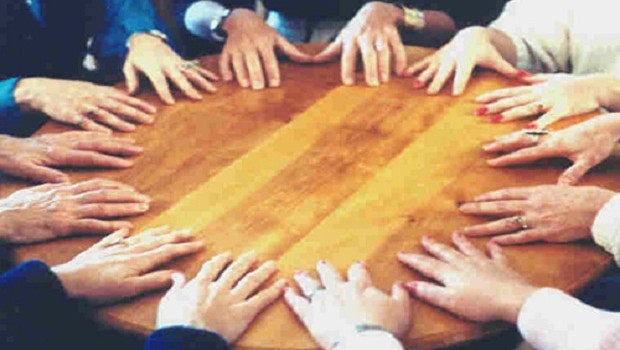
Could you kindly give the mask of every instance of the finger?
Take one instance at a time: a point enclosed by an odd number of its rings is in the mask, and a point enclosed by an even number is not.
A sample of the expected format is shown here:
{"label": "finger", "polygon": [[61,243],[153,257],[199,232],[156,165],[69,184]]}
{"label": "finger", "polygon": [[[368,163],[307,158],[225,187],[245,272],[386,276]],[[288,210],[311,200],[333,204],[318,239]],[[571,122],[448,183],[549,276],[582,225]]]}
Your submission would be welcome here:
{"label": "finger", "polygon": [[285,290],[284,296],[286,303],[300,320],[305,324],[308,325],[309,317],[310,302],[305,298],[300,295],[290,287]]}
{"label": "finger", "polygon": [[78,122],[74,123],[76,125],[85,130],[107,134],[112,134],[112,130],[111,129],[96,122],[90,119],[85,116],[77,116],[76,120],[79,120],[79,124]]}
{"label": "finger", "polygon": [[335,60],[338,56],[342,52],[343,46],[342,40],[338,39],[331,43],[321,52],[315,56],[314,55],[313,61],[317,63],[329,62],[330,61]]}
{"label": "finger", "polygon": [[216,87],[210,82],[194,68],[195,69],[190,69],[184,72],[185,75],[189,81],[199,87],[204,91],[213,93],[217,91]]}
{"label": "finger", "polygon": [[452,235],[453,242],[460,252],[470,257],[481,259],[487,259],[483,252],[478,249],[468,240],[461,234],[456,233]]}
{"label": "finger", "polygon": [[133,65],[127,61],[123,67],[123,72],[126,82],[128,94],[135,94],[139,87],[139,79],[138,72]]}
{"label": "finger", "polygon": [[127,280],[127,282],[131,284],[131,294],[127,297],[136,296],[144,293],[162,289],[167,288],[172,285],[172,276],[177,272],[173,270],[166,270],[149,273],[143,276],[134,277]]}
{"label": "finger", "polygon": [[150,237],[128,247],[125,251],[134,254],[152,251],[160,247],[167,245],[183,243],[191,241],[194,237],[190,230],[180,230],[171,232],[165,235],[157,236]]}
{"label": "finger", "polygon": [[[111,98],[104,99],[99,102],[99,106],[113,116],[119,116],[133,123],[144,124],[152,124],[154,121],[154,116],[143,111],[138,108],[128,104],[126,102],[114,97],[109,97]],[[126,124],[130,125],[135,130],[135,125],[124,122]],[[106,120],[101,120],[107,123],[107,118]],[[128,129],[123,131],[133,131]]]}
{"label": "finger", "polygon": [[262,265],[256,270],[246,275],[237,285],[232,291],[232,295],[238,300],[241,301],[247,299],[251,295],[277,271],[276,263],[273,261],[268,261]]}
{"label": "finger", "polygon": [[214,281],[220,274],[229,263],[233,260],[233,255],[229,252],[225,252],[214,257],[202,265],[201,270],[197,273],[196,279],[199,280],[202,285],[206,285]]}
{"label": "finger", "polygon": [[124,190],[135,191],[135,189],[128,185],[115,181],[103,179],[94,179],[90,180],[81,182],[71,185],[67,189],[72,193],[77,195],[85,192],[89,192],[94,190],[105,189],[115,189]]}
{"label": "finger", "polygon": [[320,280],[327,290],[331,290],[336,289],[344,283],[344,281],[341,276],[332,265],[324,261],[320,261],[317,265],[317,270]]}
{"label": "finger", "polygon": [[178,89],[182,91],[184,95],[192,99],[197,100],[202,100],[202,96],[194,87],[187,78],[181,71],[178,67],[169,67],[164,70],[166,74]]}
{"label": "finger", "polygon": [[130,233],[130,232],[129,228],[124,228],[116,230],[115,231],[102,239],[94,245],[92,246],[95,247],[99,247],[103,248],[120,241],[128,237]]}
{"label": "finger", "polygon": [[537,191],[537,188],[511,188],[503,189],[486,193],[476,197],[473,201],[480,202],[502,201],[521,200],[525,200],[533,193]]}
{"label": "finger", "polygon": [[431,62],[427,68],[422,72],[420,74],[415,80],[414,83],[414,88],[421,88],[427,85],[436,74],[437,72],[438,66],[435,62]]}
{"label": "finger", "polygon": [[276,87],[280,86],[280,75],[279,64],[276,55],[271,47],[260,47],[260,52],[262,60],[265,70],[269,86],[272,87]]}
{"label": "finger", "polygon": [[157,108],[151,104],[138,98],[133,97],[129,96],[119,91],[116,93],[112,94],[111,98],[115,99],[127,105],[135,108],[141,111],[151,115],[157,113]]}
{"label": "finger", "polygon": [[466,227],[458,232],[464,235],[471,237],[476,237],[496,235],[509,233],[517,231],[522,229],[522,225],[513,217],[510,217],[484,224]]}
{"label": "finger", "polygon": [[150,208],[149,203],[130,203],[124,204],[88,204],[79,206],[75,211],[75,214],[80,218],[90,218],[95,219],[114,218],[136,216],[145,213]]}
{"label": "finger", "polygon": [[313,61],[313,57],[302,52],[296,47],[289,42],[283,37],[279,36],[276,40],[276,45],[284,55],[290,59],[295,62],[302,63],[308,63]]}
{"label": "finger", "polygon": [[425,57],[427,58],[422,59],[410,66],[410,67],[406,69],[405,74],[407,76],[413,76],[417,74],[426,70],[430,65],[431,61],[431,57]]}
{"label": "finger", "polygon": [[521,106],[526,105],[538,100],[538,98],[536,95],[527,93],[528,94],[522,94],[497,100],[497,101],[490,103],[485,106],[488,114],[495,114],[504,112],[515,108]]}
{"label": "finger", "polygon": [[400,76],[404,75],[407,68],[407,56],[405,48],[397,31],[393,31],[389,36],[389,44],[391,48],[392,52],[394,56],[394,73]]}
{"label": "finger", "polygon": [[350,40],[343,43],[342,53],[341,58],[341,78],[343,83],[350,86],[355,84],[355,76],[358,47],[356,40]]}
{"label": "finger", "polygon": [[247,301],[244,306],[249,312],[250,318],[251,322],[255,317],[258,314],[272,304],[281,297],[283,293],[286,286],[286,280],[279,280],[271,286],[264,290],[259,292]]}
{"label": "finger", "polygon": [[381,81],[381,82],[385,83],[389,82],[391,73],[391,60],[392,60],[390,48],[388,43],[381,39],[377,39],[375,42],[375,48],[377,52],[378,60],[378,75]]}
{"label": "finger", "polygon": [[109,203],[150,203],[151,199],[147,196],[134,191],[105,189],[95,190],[96,191],[86,192],[75,196],[76,202],[80,204]]}
{"label": "finger", "polygon": [[361,52],[364,68],[365,74],[365,78],[367,85],[372,86],[379,86],[378,56],[378,55],[375,49],[374,44],[370,38],[366,36],[367,37],[358,37],[358,44]]}
{"label": "finger", "polygon": [[70,181],[69,177],[60,171],[43,166],[36,165],[28,163],[24,163],[17,166],[13,169],[5,170],[9,174],[31,180],[35,182],[44,183],[61,183]]}
{"label": "finger", "polygon": [[300,288],[303,294],[307,297],[311,296],[318,290],[322,289],[321,283],[317,280],[311,277],[308,273],[304,272],[297,272],[294,276],[294,280],[296,281]]}
{"label": "finger", "polygon": [[219,66],[220,74],[222,75],[222,79],[225,81],[231,81],[234,77],[233,72],[231,69],[231,55],[227,53],[222,53],[218,62],[219,62]]}
{"label": "finger", "polygon": [[132,255],[130,259],[136,263],[136,267],[143,273],[152,270],[158,266],[168,263],[177,258],[196,253],[204,248],[204,242],[187,242],[189,243],[171,244],[162,246],[154,250]]}
{"label": "finger", "polygon": [[350,282],[359,290],[363,290],[372,286],[372,280],[370,275],[368,271],[365,266],[361,262],[357,262],[350,267],[347,274],[349,282]]}
{"label": "finger", "polygon": [[529,229],[531,230],[526,230],[513,234],[506,235],[495,237],[492,240],[493,243],[500,245],[515,245],[528,243],[535,242],[543,240],[543,232],[533,229]]}
{"label": "finger", "polygon": [[488,104],[496,101],[520,95],[527,94],[531,93],[532,88],[528,86],[529,87],[522,87],[508,88],[496,90],[479,96],[475,99],[475,102],[480,103]]}
{"label": "finger", "polygon": [[252,89],[257,90],[263,89],[265,86],[265,76],[262,67],[262,65],[257,52],[255,51],[245,52],[245,62],[250,79]]}
{"label": "finger", "polygon": [[509,152],[513,152],[520,149],[531,147],[536,145],[538,140],[534,137],[525,133],[521,132],[517,132],[510,135],[497,141],[492,142],[484,146],[483,145],[483,150],[490,153]]}
{"label": "finger", "polygon": [[200,74],[207,79],[211,80],[212,81],[219,81],[220,79],[220,77],[216,74],[200,66],[195,66],[194,69]]}
{"label": "finger", "polygon": [[456,68],[456,62],[453,60],[445,60],[440,64],[439,68],[432,81],[427,91],[429,94],[433,95],[439,93],[448,80],[453,74]]}
{"label": "finger", "polygon": [[125,229],[126,230],[130,229],[134,226],[131,223],[122,221],[104,221],[92,219],[80,219],[71,223],[71,227],[70,231],[74,234],[97,235],[110,234],[108,233],[112,232]]}
{"label": "finger", "polygon": [[187,280],[184,274],[179,272],[175,272],[169,277],[171,277],[172,285],[164,297],[165,298],[166,298],[175,293],[180,291],[187,283]]}
{"label": "finger", "polygon": [[133,161],[118,157],[90,151],[72,150],[63,150],[55,149],[50,152],[50,157],[55,165],[64,166],[91,167],[91,166],[109,168],[127,168],[133,166]]}
{"label": "finger", "polygon": [[592,168],[598,164],[588,161],[588,158],[580,158],[559,177],[558,184],[561,185],[574,185]]}
{"label": "finger", "polygon": [[233,68],[236,78],[240,86],[246,88],[250,86],[248,75],[242,54],[233,54],[232,58]]}
{"label": "finger", "polygon": [[144,148],[125,142],[118,142],[123,139],[110,139],[106,140],[79,141],[72,147],[76,150],[85,151],[89,151],[111,155],[128,156],[135,156],[143,153]]}
{"label": "finger", "polygon": [[399,303],[401,309],[406,310],[410,309],[410,299],[407,291],[403,284],[399,283],[397,283],[393,285],[392,290],[392,296],[391,294],[392,299]]}
{"label": "finger", "polygon": [[222,276],[218,279],[219,287],[218,289],[227,291],[232,289],[235,284],[244,276],[248,273],[257,260],[256,252],[249,252],[241,256],[236,260],[223,272]]}
{"label": "finger", "polygon": [[398,253],[398,257],[399,261],[421,274],[436,281],[443,283],[447,280],[449,273],[449,266],[444,262],[425,255],[413,254]]}
{"label": "finger", "polygon": [[422,239],[422,245],[428,253],[441,260],[448,263],[456,263],[462,260],[462,255],[452,248],[444,244],[440,243],[433,239],[425,235]]}
{"label": "finger", "polygon": [[490,241],[487,245],[487,250],[492,260],[497,263],[504,266],[508,266],[508,260],[502,248],[497,244],[492,241]]}
{"label": "finger", "polygon": [[502,113],[502,121],[506,122],[507,121],[511,121],[526,118],[531,116],[538,115],[546,111],[546,107],[541,103],[537,101],[522,106],[516,107]]}
{"label": "finger", "polygon": [[487,165],[494,167],[502,167],[522,164],[526,164],[530,163],[546,158],[552,157],[554,154],[552,150],[548,147],[539,145],[539,146],[532,147],[519,150],[509,154],[493,159],[487,161]]}
{"label": "finger", "polygon": [[567,116],[566,113],[562,112],[558,109],[553,108],[544,114],[536,121],[531,124],[531,128],[541,129],[545,128],[559,120],[560,120]]}
{"label": "finger", "polygon": [[492,59],[488,67],[503,75],[507,77],[520,77],[523,73],[517,69],[505,59],[501,55],[497,54],[495,59]]}
{"label": "finger", "polygon": [[471,78],[473,71],[475,67],[475,62],[470,58],[465,59],[460,59],[456,61],[455,70],[455,75],[453,89],[453,96],[458,96],[463,94],[467,85]]}
{"label": "finger", "polygon": [[460,206],[459,210],[466,215],[489,216],[510,216],[522,213],[525,209],[525,202],[520,200],[513,200],[509,201],[478,202],[466,203]]}
{"label": "finger", "polygon": [[406,284],[406,288],[417,298],[427,303],[444,309],[450,311],[454,308],[456,300],[454,293],[447,288],[441,287],[431,283],[418,281]]}
{"label": "finger", "polygon": [[175,103],[175,99],[173,97],[168,84],[166,77],[162,71],[157,69],[155,70],[145,72],[146,75],[161,100],[170,105]]}

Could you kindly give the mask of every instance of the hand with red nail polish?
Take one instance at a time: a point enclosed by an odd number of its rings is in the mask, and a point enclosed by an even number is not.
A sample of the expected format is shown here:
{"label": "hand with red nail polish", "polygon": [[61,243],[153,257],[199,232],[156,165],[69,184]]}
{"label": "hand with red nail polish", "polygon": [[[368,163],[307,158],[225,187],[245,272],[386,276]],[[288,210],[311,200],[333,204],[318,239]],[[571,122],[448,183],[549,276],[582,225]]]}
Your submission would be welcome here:
{"label": "hand with red nail polish", "polygon": [[482,322],[500,320],[516,323],[521,308],[530,295],[538,290],[509,267],[507,259],[500,247],[494,244],[488,244],[489,258],[462,235],[455,234],[453,238],[454,248],[428,238],[422,240],[423,247],[430,255],[399,253],[398,258],[401,262],[435,282],[415,281],[405,285],[414,297],[470,320]]}
{"label": "hand with red nail polish", "polygon": [[572,161],[573,165],[560,176],[558,184],[574,185],[592,168],[601,163],[611,155],[620,138],[620,114],[607,114],[547,135],[533,136],[521,131],[500,137],[483,147],[484,151],[490,153],[501,153],[499,157],[489,160],[488,165],[495,167],[501,167],[528,164],[544,159],[559,158],[566,158]]}
{"label": "hand with red nail polish", "polygon": [[503,118],[503,116],[499,114],[497,114],[489,116],[489,121],[492,123],[498,123],[502,122]]}
{"label": "hand with red nail polish", "polygon": [[575,76],[567,74],[542,74],[527,76],[521,73],[519,79],[531,85],[526,86],[501,89],[484,94],[476,98],[476,102],[483,104],[489,113],[503,114],[503,122],[512,121],[535,116],[540,116],[538,120],[532,124],[532,128],[543,128],[557,121],[567,117],[593,112],[603,106],[603,96],[615,83],[617,87],[617,80],[601,75]]}
{"label": "hand with red nail polish", "polygon": [[431,94],[438,94],[451,77],[455,77],[452,91],[452,95],[462,95],[476,67],[488,68],[508,77],[519,76],[519,72],[505,57],[511,57],[516,59],[516,50],[510,38],[502,32],[494,29],[479,27],[471,27],[461,31],[446,45],[436,52],[416,63],[406,70],[405,75],[410,76],[417,75],[417,82],[414,86],[429,86],[427,92]]}

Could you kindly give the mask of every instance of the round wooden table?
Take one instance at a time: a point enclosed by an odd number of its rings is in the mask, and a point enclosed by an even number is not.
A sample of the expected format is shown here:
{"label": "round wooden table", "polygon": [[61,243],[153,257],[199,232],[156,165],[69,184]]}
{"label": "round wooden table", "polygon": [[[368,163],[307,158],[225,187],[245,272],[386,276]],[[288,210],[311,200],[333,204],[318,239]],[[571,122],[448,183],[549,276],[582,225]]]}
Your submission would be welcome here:
{"label": "round wooden table", "polygon": [[[478,73],[463,97],[453,98],[446,92],[434,98],[412,89],[412,80],[395,78],[388,84],[374,89],[361,85],[363,78],[360,72],[357,87],[341,87],[338,63],[306,66],[282,63],[283,87],[258,91],[240,89],[235,83],[219,84],[219,92],[197,103],[183,99],[174,106],[163,107],[150,92],[142,96],[162,108],[154,126],[143,126],[130,136],[147,149],[133,168],[121,171],[69,170],[73,181],[102,177],[126,182],[154,198],[151,212],[133,221],[139,230],[169,223],[174,228],[192,227],[198,239],[206,242],[205,252],[175,262],[172,266],[193,276],[202,262],[225,249],[238,254],[253,248],[263,260],[276,259],[280,269],[279,277],[291,278],[297,269],[312,269],[320,258],[329,261],[343,271],[356,260],[367,261],[376,284],[386,292],[394,282],[423,278],[400,265],[394,257],[398,251],[422,251],[419,242],[423,234],[430,234],[447,243],[453,230],[482,220],[459,215],[457,205],[485,191],[506,187],[554,183],[566,164],[550,162],[541,165],[506,169],[487,168],[481,145],[493,137],[521,128],[526,122],[497,125],[473,116],[475,95],[512,84],[491,72]],[[611,258],[591,243],[559,245],[539,244],[506,248],[515,268],[534,283],[557,287],[573,292],[598,276],[611,262]],[[507,328],[507,324],[479,324],[466,322],[415,300],[413,304],[413,326],[405,341],[409,348],[423,349],[438,348],[474,340]],[[265,311],[236,345],[237,349],[314,349],[318,348],[282,301]],[[161,292],[98,310],[97,317],[107,325],[145,334],[152,330]],[[39,258],[53,265],[67,260],[94,242],[94,238],[76,238],[14,249],[17,261]],[[587,176],[584,182],[620,190],[619,164],[611,162]],[[0,185],[0,194],[5,195],[27,184],[9,181]],[[56,132],[68,128],[49,123],[39,133]],[[429,50],[409,48],[411,59],[418,59]],[[207,57],[202,63],[215,70],[217,57]],[[481,247],[486,240],[476,240]],[[313,45],[304,49],[317,50]]]}

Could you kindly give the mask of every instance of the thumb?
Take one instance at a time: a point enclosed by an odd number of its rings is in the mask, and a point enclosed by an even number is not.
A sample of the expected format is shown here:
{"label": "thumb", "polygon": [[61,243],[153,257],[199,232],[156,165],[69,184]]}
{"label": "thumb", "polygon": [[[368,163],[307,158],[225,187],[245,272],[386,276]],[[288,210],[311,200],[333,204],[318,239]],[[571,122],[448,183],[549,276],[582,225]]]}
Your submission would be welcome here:
{"label": "thumb", "polygon": [[284,54],[294,62],[303,63],[308,63],[313,61],[311,56],[301,51],[287,40],[280,36],[276,41],[276,45],[280,50]]}
{"label": "thumb", "polygon": [[501,74],[507,77],[511,77],[511,78],[520,76],[520,71],[511,64],[499,53],[495,53],[493,58],[486,64],[487,68],[492,69]]}
{"label": "thumb", "polygon": [[69,182],[69,177],[65,174],[60,171],[50,168],[43,166],[28,163],[21,165],[7,173],[11,175],[22,177],[33,181],[43,183],[58,183]]}
{"label": "thumb", "polygon": [[561,175],[558,181],[558,185],[575,185],[595,164],[582,158],[579,159]]}
{"label": "thumb", "polygon": [[314,56],[313,62],[318,63],[322,63],[334,60],[342,51],[342,40],[338,39],[331,43],[321,52]]}
{"label": "thumb", "polygon": [[407,308],[408,310],[409,306],[410,300],[408,291],[405,288],[403,284],[399,282],[399,283],[394,284],[392,288],[392,299],[393,299],[398,302],[402,306],[400,307]]}
{"label": "thumb", "polygon": [[127,62],[123,68],[123,72],[126,82],[128,94],[135,94],[139,87],[139,80],[138,73],[135,67],[131,63]]}

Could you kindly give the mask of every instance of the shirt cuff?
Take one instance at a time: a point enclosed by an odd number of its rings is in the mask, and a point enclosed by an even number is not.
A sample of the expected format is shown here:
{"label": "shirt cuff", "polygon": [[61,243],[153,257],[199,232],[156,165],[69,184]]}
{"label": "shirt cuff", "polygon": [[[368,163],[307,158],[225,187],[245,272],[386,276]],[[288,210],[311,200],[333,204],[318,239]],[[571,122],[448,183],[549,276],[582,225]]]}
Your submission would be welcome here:
{"label": "shirt cuff", "polygon": [[616,263],[620,266],[620,195],[616,195],[600,210],[595,219],[591,231],[592,229],[593,238],[596,244],[600,246],[608,252],[614,255]]}
{"label": "shirt cuff", "polygon": [[403,346],[392,334],[382,331],[364,331],[366,332],[356,333],[354,336],[347,338],[336,346],[333,350],[346,350],[369,349],[396,350],[403,350]]}
{"label": "shirt cuff", "polygon": [[20,123],[22,118],[22,113],[20,108],[17,104],[15,100],[14,94],[16,86],[20,79],[21,78],[12,78],[0,81],[0,134],[14,134]]}

